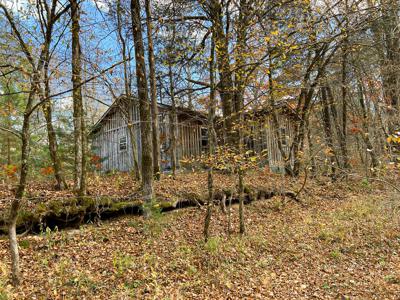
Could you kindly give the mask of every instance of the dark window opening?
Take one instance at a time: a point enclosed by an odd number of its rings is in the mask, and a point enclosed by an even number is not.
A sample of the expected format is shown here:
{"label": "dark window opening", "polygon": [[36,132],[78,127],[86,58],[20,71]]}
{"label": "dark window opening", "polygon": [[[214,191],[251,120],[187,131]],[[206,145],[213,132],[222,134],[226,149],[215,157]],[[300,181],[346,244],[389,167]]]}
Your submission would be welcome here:
{"label": "dark window opening", "polygon": [[119,150],[122,151],[126,151],[127,149],[127,138],[125,137],[121,137],[119,140]]}
{"label": "dark window opening", "polygon": [[202,129],[201,127],[201,143],[202,151],[206,151],[208,147],[208,129],[203,127]]}
{"label": "dark window opening", "polygon": [[287,146],[288,142],[287,144],[287,137],[286,128],[280,128],[281,142],[282,146]]}

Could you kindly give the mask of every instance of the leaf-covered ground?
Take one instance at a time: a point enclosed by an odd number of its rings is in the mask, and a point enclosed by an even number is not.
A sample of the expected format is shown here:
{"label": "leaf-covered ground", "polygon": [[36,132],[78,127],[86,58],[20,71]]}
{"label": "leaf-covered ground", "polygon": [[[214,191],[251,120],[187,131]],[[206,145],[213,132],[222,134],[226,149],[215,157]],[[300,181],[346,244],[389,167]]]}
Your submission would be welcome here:
{"label": "leaf-covered ground", "polygon": [[[58,223],[61,227],[70,226],[85,216],[90,218],[108,213],[123,213],[127,211],[137,211],[142,205],[142,194],[139,183],[133,179],[128,172],[102,176],[93,174],[88,179],[88,195],[83,199],[78,201],[72,189],[60,191],[54,191],[54,182],[42,180],[33,181],[27,186],[25,197],[23,198],[17,223],[18,231],[22,232],[33,229],[37,231],[40,223]],[[207,189],[207,172],[203,171],[178,173],[176,180],[164,173],[161,180],[154,183],[155,199],[162,208],[173,208],[177,206],[181,206],[183,202],[193,205],[205,202],[208,194]],[[260,189],[263,193],[273,191],[278,194],[291,189],[293,193],[301,188],[303,182],[301,178],[293,179],[270,173],[266,170],[249,171],[246,177],[247,182],[245,192],[251,194],[253,198]],[[8,213],[16,181],[6,184],[0,184],[0,234],[7,232],[6,225]],[[237,179],[236,175],[220,172],[215,172],[214,176],[215,194],[217,199],[221,198],[223,194],[236,194]]]}
{"label": "leaf-covered ground", "polygon": [[[192,196],[202,197],[207,194],[207,172],[203,171],[189,172],[178,173],[176,180],[165,174],[162,175],[162,180],[154,182],[154,190],[157,198],[166,200],[183,199]],[[89,196],[99,196],[122,197],[128,196],[141,198],[140,185],[129,173],[119,173],[110,175],[95,175],[91,174],[87,183]],[[64,199],[75,197],[74,193],[72,189],[60,191],[54,190],[55,182],[52,180],[38,180],[28,183],[25,195],[27,199],[32,199],[33,204],[39,202]],[[298,183],[302,180],[293,181],[276,174],[272,174],[267,170],[258,170],[255,172],[250,172],[247,176],[247,185],[254,187],[260,186],[265,189],[273,187],[290,188],[297,182]],[[237,176],[230,174],[218,172],[214,174],[214,179],[216,191],[231,190],[235,189],[237,180]],[[14,190],[17,184],[16,179],[8,183],[0,181],[0,211],[5,209],[9,206],[9,201],[13,196]],[[70,185],[72,188],[72,181]]]}
{"label": "leaf-covered ground", "polygon": [[350,188],[339,187],[326,183],[320,183],[317,190],[308,188],[302,197],[303,205],[277,196],[269,200],[253,202],[245,207],[247,233],[244,237],[238,234],[237,206],[232,207],[232,235],[227,234],[227,216],[215,208],[212,223],[212,237],[206,244],[202,240],[204,210],[196,208],[181,209],[161,215],[157,214],[149,221],[137,216],[128,216],[105,222],[101,226],[85,225],[79,229],[56,232],[48,231],[40,235],[21,238],[20,243],[23,274],[23,285],[17,289],[12,289],[8,284],[9,256],[5,236],[0,242],[0,292],[0,299],[221,299],[400,299],[400,195],[382,186],[357,185]]}

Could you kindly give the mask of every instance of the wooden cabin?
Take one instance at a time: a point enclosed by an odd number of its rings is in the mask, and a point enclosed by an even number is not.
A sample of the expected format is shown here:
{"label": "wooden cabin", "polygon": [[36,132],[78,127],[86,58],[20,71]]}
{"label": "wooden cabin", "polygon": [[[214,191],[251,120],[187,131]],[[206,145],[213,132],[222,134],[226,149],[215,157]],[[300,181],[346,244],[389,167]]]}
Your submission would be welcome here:
{"label": "wooden cabin", "polygon": [[[273,107],[276,113],[278,128],[274,125],[272,112],[273,112],[271,107],[256,110],[246,113],[244,118],[245,120],[244,128],[245,132],[245,142],[247,149],[252,150],[256,153],[262,154],[261,165],[268,166],[272,172],[279,173],[285,173],[285,164],[282,153],[287,157],[289,157],[292,165],[294,164],[294,160],[293,155],[290,155],[295,129],[296,122],[298,121],[296,115],[293,110],[287,102],[282,102]],[[280,137],[281,149],[278,146],[278,136]],[[277,133],[279,130],[279,136]]]}
{"label": "wooden cabin", "polygon": [[[101,171],[130,171],[133,167],[133,149],[136,148],[136,156],[140,164],[141,145],[139,109],[137,100],[128,101],[126,97],[121,97],[112,104],[95,125],[91,132],[93,150],[101,159]],[[281,151],[278,147],[276,131],[279,129],[283,151],[289,154],[294,128],[294,117],[285,107],[277,107],[277,115],[279,128],[275,128],[272,121],[271,110],[265,109],[250,113],[245,116],[246,129],[245,140],[248,149],[251,149],[258,153],[267,153],[263,165],[268,165],[273,172],[284,172],[284,164]],[[208,144],[207,118],[205,114],[184,108],[176,107],[177,121],[176,127],[177,149],[177,160],[198,157],[207,150]],[[158,104],[159,115],[161,156],[161,168],[166,171],[171,167],[170,146],[171,106],[163,104]],[[136,147],[132,147],[131,137],[135,140]]]}
{"label": "wooden cabin", "polygon": [[[133,167],[133,149],[136,149],[136,155],[139,165],[141,160],[141,147],[140,128],[139,105],[138,100],[128,101],[127,97],[122,96],[116,100],[96,123],[91,132],[92,148],[95,154],[101,158],[101,171],[105,172],[112,171],[130,171]],[[177,149],[177,161],[185,158],[200,156],[202,152],[206,150],[208,145],[207,128],[207,118],[204,114],[188,109],[177,107],[176,110],[177,122],[176,127]],[[171,114],[172,106],[164,104],[158,104],[159,115],[161,168],[165,171],[171,167],[170,158],[170,138]],[[133,147],[132,139],[133,137],[136,145]]]}

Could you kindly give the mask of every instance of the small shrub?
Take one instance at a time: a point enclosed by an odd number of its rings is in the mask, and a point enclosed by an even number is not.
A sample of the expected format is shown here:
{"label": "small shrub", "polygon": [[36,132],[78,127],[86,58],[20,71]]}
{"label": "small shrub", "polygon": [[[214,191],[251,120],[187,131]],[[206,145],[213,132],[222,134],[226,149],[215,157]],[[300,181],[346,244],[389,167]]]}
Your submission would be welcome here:
{"label": "small shrub", "polygon": [[133,264],[133,259],[130,255],[126,255],[119,252],[116,252],[113,258],[113,266],[116,272],[119,276],[122,276],[125,271],[130,268]]}
{"label": "small shrub", "polygon": [[217,237],[211,237],[205,244],[205,249],[210,253],[214,254],[219,250],[220,244],[220,239]]}
{"label": "small shrub", "polygon": [[76,275],[69,279],[66,285],[70,286],[75,287],[75,293],[80,296],[81,290],[84,290],[94,292],[98,289],[97,283],[91,278],[86,274],[81,272],[77,272]]}
{"label": "small shrub", "polygon": [[9,299],[8,294],[1,286],[0,288],[0,300],[7,300]]}
{"label": "small shrub", "polygon": [[325,282],[322,286],[322,288],[326,290],[330,289],[330,286],[326,283]]}
{"label": "small shrub", "polygon": [[154,202],[153,202],[149,204],[144,204],[142,210],[143,208],[144,213],[149,215],[151,217],[147,219],[146,220],[143,226],[144,231],[152,235],[157,235],[161,234],[162,231],[165,223],[164,214],[163,216],[162,210],[159,204]]}
{"label": "small shrub", "polygon": [[341,256],[341,252],[337,250],[334,250],[330,252],[330,256],[334,259],[339,259]]}
{"label": "small shrub", "polygon": [[393,284],[400,284],[400,278],[394,275],[389,275],[385,276],[384,280],[388,283]]}
{"label": "small shrub", "polygon": [[143,281],[139,280],[135,280],[131,282],[129,282],[124,284],[126,288],[128,288],[130,290],[134,290],[141,286],[142,284],[143,286]]}
{"label": "small shrub", "polygon": [[6,289],[7,273],[7,269],[5,265],[3,265],[0,261],[0,300],[8,300],[9,298],[8,293]]}
{"label": "small shrub", "polygon": [[127,225],[128,226],[133,228],[138,229],[140,224],[137,220],[131,220],[133,221],[129,221]]}
{"label": "small shrub", "polygon": [[52,232],[51,228],[47,227],[46,228],[44,232],[42,232],[42,235],[44,235],[47,247],[47,249],[51,249],[55,244],[56,243],[55,236],[55,235],[58,231],[58,227],[56,226],[54,230]]}
{"label": "small shrub", "polygon": [[29,240],[23,240],[19,241],[19,246],[23,249],[28,249],[30,247],[30,243]]}
{"label": "small shrub", "polygon": [[196,267],[192,265],[189,264],[187,268],[188,272],[189,275],[191,276],[195,275],[198,271]]}

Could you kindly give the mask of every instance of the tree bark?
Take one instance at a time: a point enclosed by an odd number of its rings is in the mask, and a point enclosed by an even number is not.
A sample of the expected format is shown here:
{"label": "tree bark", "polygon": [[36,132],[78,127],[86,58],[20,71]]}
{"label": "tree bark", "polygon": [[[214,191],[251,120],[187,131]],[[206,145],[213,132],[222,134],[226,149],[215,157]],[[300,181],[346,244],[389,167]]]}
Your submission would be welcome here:
{"label": "tree bark", "polygon": [[235,135],[233,131],[233,122],[232,118],[233,108],[233,97],[234,89],[232,77],[232,73],[230,67],[230,56],[227,37],[223,27],[222,12],[222,7],[219,0],[211,0],[208,4],[204,4],[205,9],[209,16],[212,23],[216,50],[216,58],[220,80],[217,88],[221,98],[222,106],[224,130],[227,144],[233,145],[235,142]]}
{"label": "tree bark", "polygon": [[368,115],[366,107],[364,101],[364,96],[363,87],[361,82],[359,82],[358,85],[358,89],[360,106],[362,110],[362,125],[363,127],[362,138],[366,146],[368,152],[371,158],[372,169],[372,173],[374,174],[379,165],[379,162],[375,152],[375,149],[371,141],[369,134],[369,126]]}
{"label": "tree bark", "polygon": [[154,46],[153,46],[151,14],[151,5],[150,0],[145,0],[146,12],[147,35],[148,43],[148,61],[149,65],[150,85],[151,110],[152,118],[152,133],[153,155],[153,172],[156,179],[159,180],[161,175],[160,162],[160,149],[159,126],[158,114],[157,93],[156,80],[155,67]]}
{"label": "tree bark", "polygon": [[44,67],[45,86],[45,90],[44,97],[49,100],[45,101],[43,105],[43,112],[45,117],[47,130],[49,147],[49,151],[53,166],[54,170],[54,174],[56,181],[56,189],[59,190],[67,189],[68,187],[64,176],[62,170],[62,166],[61,161],[58,154],[58,150],[57,137],[54,128],[52,120],[52,107],[50,97],[50,84],[48,76],[49,58],[47,53],[46,57],[47,57]]}
{"label": "tree bark", "polygon": [[325,134],[326,142],[327,145],[329,149],[329,154],[328,152],[330,162],[331,174],[332,178],[335,178],[336,174],[336,169],[335,162],[336,152],[334,148],[333,138],[332,131],[330,113],[329,106],[332,104],[328,102],[327,89],[326,87],[322,87],[321,90],[321,95],[323,107],[323,125]]}
{"label": "tree bark", "polygon": [[347,59],[348,53],[347,55],[348,39],[346,35],[343,45],[342,50],[343,51],[342,56],[342,80],[341,84],[342,96],[342,132],[340,136],[340,144],[343,163],[344,170],[350,168],[349,163],[347,147]]}
{"label": "tree bark", "polygon": [[85,196],[86,192],[86,138],[84,112],[81,83],[82,69],[81,55],[80,36],[80,10],[78,0],[70,0],[71,8],[72,30],[72,64],[73,106],[74,128],[74,154],[75,158],[74,175],[74,181],[75,189],[79,197]]}
{"label": "tree bark", "polygon": [[43,111],[46,122],[47,131],[49,146],[49,151],[53,166],[54,172],[54,176],[56,180],[56,189],[61,190],[66,189],[68,186],[63,175],[61,162],[59,158],[58,151],[58,147],[56,134],[52,122],[52,110],[51,103],[49,102],[44,104]]}
{"label": "tree bark", "polygon": [[176,107],[175,94],[173,77],[172,66],[170,60],[169,62],[169,67],[168,65],[169,73],[169,84],[170,82],[169,90],[171,101],[170,124],[170,137],[171,145],[170,150],[171,156],[170,154],[171,160],[171,166],[173,178],[177,177],[176,176],[177,162],[177,143],[176,132],[177,122]]}
{"label": "tree bark", "polygon": [[[238,27],[236,51],[235,50],[236,58],[235,81],[234,108],[236,116],[234,120],[237,128],[238,144],[239,156],[240,154],[242,160],[244,160],[244,131],[245,127],[244,122],[244,95],[246,84],[247,84],[246,71],[243,66],[245,63],[245,51],[247,34],[247,30],[249,19],[249,9],[247,0],[240,0],[239,5]],[[238,178],[239,200],[239,213],[240,233],[245,234],[244,207],[244,177],[245,171],[241,163],[238,167]]]}
{"label": "tree bark", "polygon": [[51,58],[50,51],[50,47],[52,39],[54,25],[57,19],[67,11],[56,13],[57,2],[56,0],[52,0],[51,6],[49,10],[45,10],[38,4],[38,9],[42,13],[46,12],[47,19],[43,27],[45,28],[44,41],[38,64],[38,71],[42,72],[44,87],[44,93],[41,93],[41,100],[43,104],[42,108],[46,122],[47,134],[48,135],[49,151],[53,166],[55,179],[56,179],[56,187],[59,191],[68,187],[62,172],[62,165],[58,153],[57,137],[54,128],[52,120],[52,111],[50,83],[49,68]]}
{"label": "tree bark", "polygon": [[[209,62],[210,84],[210,101],[208,109],[208,152],[211,159],[215,154],[215,146],[216,134],[214,126],[216,104],[214,75],[215,71],[215,48],[214,39],[212,35],[211,41],[210,58]],[[209,228],[212,214],[214,195],[213,167],[214,166],[210,165],[208,171],[208,193],[207,210],[204,225],[204,236],[206,243],[209,237]]]}
{"label": "tree bark", "polygon": [[[135,50],[136,68],[136,73],[138,93],[141,127],[140,125],[141,133],[141,141],[142,145],[141,150],[141,159],[143,196],[146,204],[150,205],[153,197],[153,166],[151,120],[150,108],[148,94],[145,62],[144,55],[144,47],[142,35],[142,28],[140,18],[140,5],[139,0],[131,0],[131,13],[133,37]],[[144,212],[148,216],[150,215],[150,211]]]}
{"label": "tree bark", "polygon": [[19,183],[16,190],[15,197],[12,201],[9,218],[8,229],[10,246],[11,260],[11,270],[12,284],[15,286],[19,285],[21,280],[21,276],[19,258],[19,254],[16,230],[17,221],[19,208],[20,208],[21,201],[25,191],[29,167],[29,163],[28,161],[30,153],[30,121],[31,111],[34,99],[37,92],[38,77],[36,73],[33,77],[31,84],[31,89],[25,110],[21,135],[22,144],[21,147],[21,157],[20,176]]}
{"label": "tree bark", "polygon": [[132,93],[131,94],[130,78],[128,74],[128,60],[129,62],[128,56],[126,52],[126,41],[123,35],[122,30],[122,22],[121,15],[122,17],[121,1],[117,0],[117,26],[118,36],[121,43],[123,64],[124,76],[124,81],[125,93],[127,97],[127,103],[128,111],[126,115],[127,120],[127,125],[129,132],[131,143],[132,158],[133,164],[133,169],[134,175],[136,180],[141,181],[141,174],[138,162],[137,154],[138,150],[137,149],[136,136],[134,130],[133,119],[134,121],[133,111],[132,111],[135,105],[135,100],[131,97]]}

